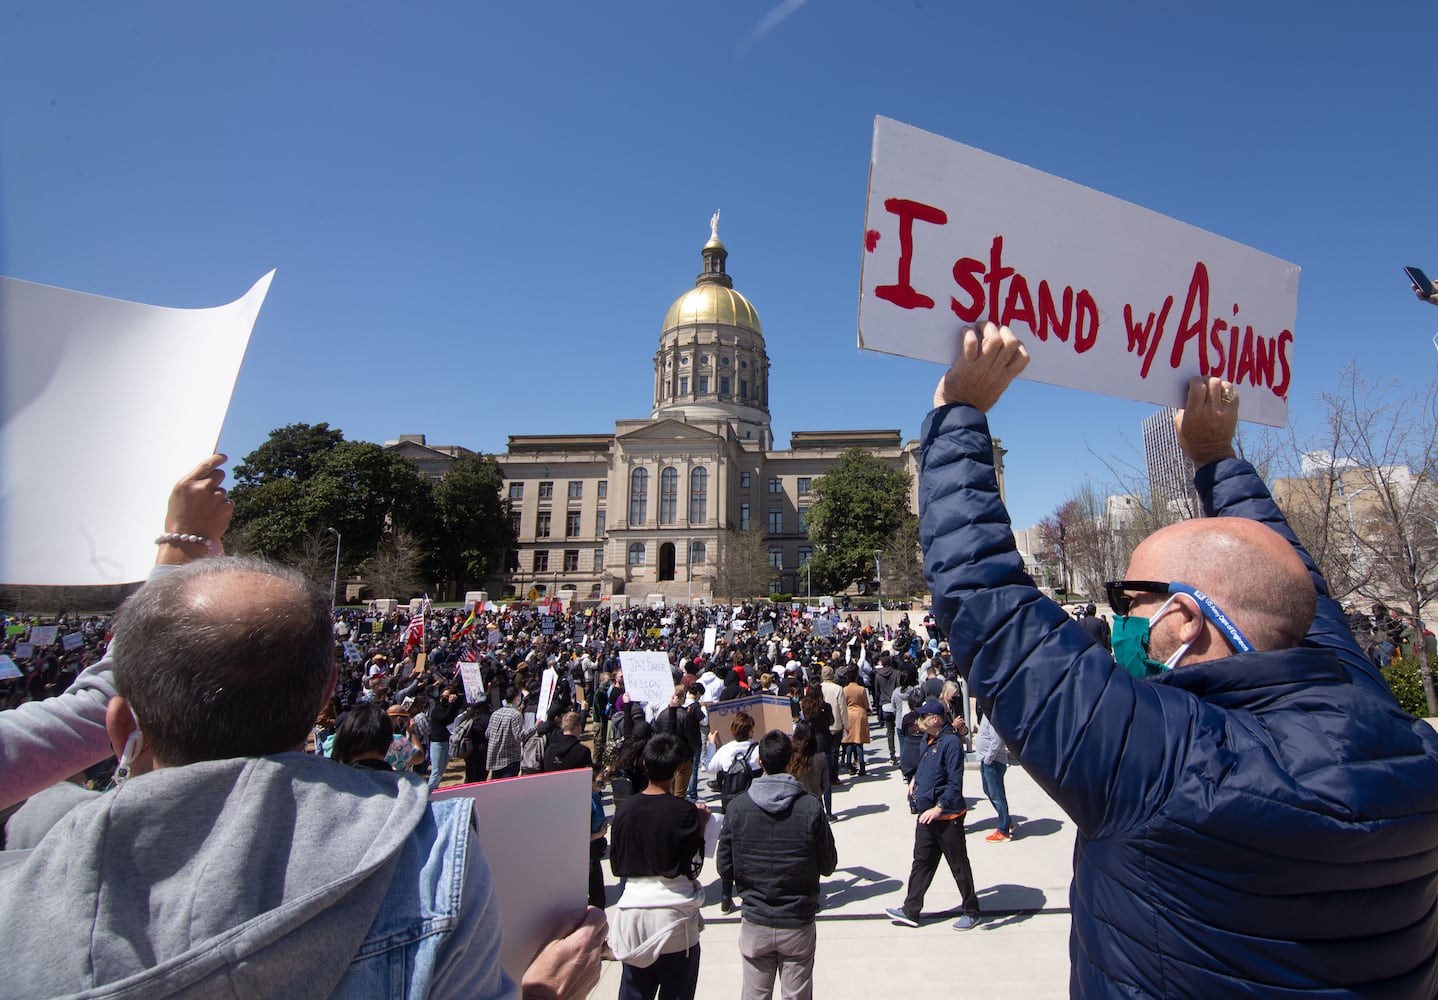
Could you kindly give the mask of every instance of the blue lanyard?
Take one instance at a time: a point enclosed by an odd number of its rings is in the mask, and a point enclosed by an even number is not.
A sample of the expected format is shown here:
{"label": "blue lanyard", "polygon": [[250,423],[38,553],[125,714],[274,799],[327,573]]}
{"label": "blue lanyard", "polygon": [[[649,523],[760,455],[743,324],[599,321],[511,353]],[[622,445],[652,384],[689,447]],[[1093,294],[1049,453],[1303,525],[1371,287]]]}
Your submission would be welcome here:
{"label": "blue lanyard", "polygon": [[1183,593],[1194,599],[1206,617],[1224,632],[1233,648],[1240,653],[1253,651],[1254,647],[1241,631],[1210,597],[1195,588],[1183,583],[1173,582],[1169,584],[1169,593]]}

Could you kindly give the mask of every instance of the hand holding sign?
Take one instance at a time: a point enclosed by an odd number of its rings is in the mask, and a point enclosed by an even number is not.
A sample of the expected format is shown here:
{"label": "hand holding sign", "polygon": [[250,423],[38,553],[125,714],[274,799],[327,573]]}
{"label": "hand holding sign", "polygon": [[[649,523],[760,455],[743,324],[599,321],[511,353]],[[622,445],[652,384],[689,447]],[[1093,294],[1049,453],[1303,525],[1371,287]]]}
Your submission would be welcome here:
{"label": "hand holding sign", "polygon": [[970,327],[962,332],[959,355],[940,381],[935,391],[934,404],[935,408],[951,403],[966,403],[986,413],[997,401],[1013,380],[1022,372],[1029,362],[1029,353],[1007,327],[996,327],[992,322],[985,322],[981,333]]}
{"label": "hand holding sign", "polygon": [[1231,384],[1215,378],[1193,377],[1189,382],[1186,406],[1173,415],[1179,445],[1197,469],[1221,458],[1234,457],[1232,442],[1238,418],[1239,405],[1237,392]]}

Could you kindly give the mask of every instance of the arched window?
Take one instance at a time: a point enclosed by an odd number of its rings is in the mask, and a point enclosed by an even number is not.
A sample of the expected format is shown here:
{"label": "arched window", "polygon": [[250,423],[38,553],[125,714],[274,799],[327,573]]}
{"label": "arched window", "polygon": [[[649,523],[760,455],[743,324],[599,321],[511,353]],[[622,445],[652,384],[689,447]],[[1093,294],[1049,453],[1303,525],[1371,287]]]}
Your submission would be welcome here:
{"label": "arched window", "polygon": [[634,469],[631,475],[629,507],[629,523],[636,526],[644,524],[647,514],[647,486],[648,474],[646,468],[639,467]]}
{"label": "arched window", "polygon": [[645,558],[645,544],[636,542],[629,545],[628,552],[628,564],[632,566],[640,566],[644,564]]}
{"label": "arched window", "polygon": [[672,466],[664,468],[661,472],[661,489],[659,515],[659,523],[664,524],[674,524],[677,514],[678,474],[676,469]]}
{"label": "arched window", "polygon": [[701,541],[693,541],[691,545],[689,562],[692,567],[705,564],[707,552],[705,543]]}
{"label": "arched window", "polygon": [[694,524],[701,524],[706,520],[707,506],[707,469],[702,466],[697,466],[691,470],[689,489],[689,523]]}

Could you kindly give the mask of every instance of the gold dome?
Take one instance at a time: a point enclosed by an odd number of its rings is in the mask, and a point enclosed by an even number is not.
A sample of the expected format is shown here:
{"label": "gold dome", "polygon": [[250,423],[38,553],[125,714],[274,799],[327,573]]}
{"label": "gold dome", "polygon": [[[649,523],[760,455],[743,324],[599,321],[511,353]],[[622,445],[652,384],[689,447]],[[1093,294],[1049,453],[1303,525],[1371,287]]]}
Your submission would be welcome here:
{"label": "gold dome", "polygon": [[663,330],[669,330],[682,325],[709,324],[736,326],[762,335],[762,329],[757,312],[752,305],[741,293],[720,284],[705,282],[678,298],[669,309],[664,320]]}

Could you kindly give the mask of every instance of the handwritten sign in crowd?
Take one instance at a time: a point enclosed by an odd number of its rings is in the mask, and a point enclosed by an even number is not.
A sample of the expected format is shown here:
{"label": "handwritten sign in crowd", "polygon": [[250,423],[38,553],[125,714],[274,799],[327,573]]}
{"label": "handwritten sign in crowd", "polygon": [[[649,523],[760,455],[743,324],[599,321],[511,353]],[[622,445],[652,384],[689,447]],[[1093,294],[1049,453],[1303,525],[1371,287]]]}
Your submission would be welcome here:
{"label": "handwritten sign in crowd", "polygon": [[862,266],[859,347],[947,364],[954,360],[959,329],[989,321],[1011,328],[1032,355],[1024,378],[1170,406],[1182,406],[1188,377],[1209,374],[1239,384],[1244,419],[1283,427],[1292,385],[1299,267],[1285,261],[1075,183],[882,117],[875,120]]}

